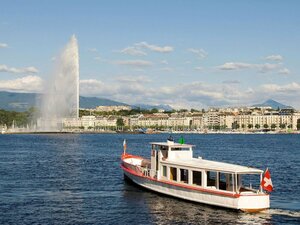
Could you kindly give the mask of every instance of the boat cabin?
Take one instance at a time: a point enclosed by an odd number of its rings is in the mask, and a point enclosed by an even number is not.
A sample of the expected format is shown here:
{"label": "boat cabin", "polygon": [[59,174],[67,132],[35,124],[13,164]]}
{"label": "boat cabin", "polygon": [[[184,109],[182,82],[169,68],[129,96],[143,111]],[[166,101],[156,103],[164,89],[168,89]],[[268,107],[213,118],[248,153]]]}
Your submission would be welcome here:
{"label": "boat cabin", "polygon": [[170,141],[165,142],[154,142],[150,143],[152,147],[151,152],[151,167],[150,176],[159,180],[170,182],[174,182],[177,184],[187,185],[193,187],[232,193],[237,193],[250,194],[262,192],[259,184],[262,178],[263,171],[258,169],[232,164],[207,160],[202,159],[201,157],[193,158],[193,145],[176,143]]}

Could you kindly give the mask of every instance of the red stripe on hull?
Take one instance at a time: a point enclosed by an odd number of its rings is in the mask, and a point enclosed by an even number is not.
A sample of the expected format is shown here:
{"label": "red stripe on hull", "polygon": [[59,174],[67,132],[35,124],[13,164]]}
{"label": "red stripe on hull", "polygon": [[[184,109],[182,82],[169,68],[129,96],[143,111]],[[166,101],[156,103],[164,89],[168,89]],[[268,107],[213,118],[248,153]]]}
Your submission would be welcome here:
{"label": "red stripe on hull", "polygon": [[123,165],[121,165],[121,168],[125,171],[133,175],[138,177],[142,177],[142,178],[157,182],[157,183],[161,183],[170,185],[187,189],[194,190],[206,193],[218,195],[234,198],[239,198],[240,196],[240,194],[222,193],[217,191],[204,189],[202,188],[196,187],[192,187],[187,185],[176,183],[171,182],[167,181],[159,180],[149,177],[145,176],[146,175],[135,173],[137,172],[129,168],[127,168]]}

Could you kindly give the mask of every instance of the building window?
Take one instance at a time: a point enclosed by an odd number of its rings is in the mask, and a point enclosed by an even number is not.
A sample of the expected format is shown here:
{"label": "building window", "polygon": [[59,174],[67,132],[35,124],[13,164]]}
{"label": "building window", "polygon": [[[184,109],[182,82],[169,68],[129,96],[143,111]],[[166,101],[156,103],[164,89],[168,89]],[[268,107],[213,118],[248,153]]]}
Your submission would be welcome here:
{"label": "building window", "polygon": [[167,177],[167,167],[166,166],[162,166],[162,168],[163,174],[161,174],[165,177]]}
{"label": "building window", "polygon": [[180,169],[180,181],[186,183],[188,183],[188,170],[186,169]]}
{"label": "building window", "polygon": [[178,181],[177,180],[177,168],[173,167],[170,167],[170,180]]}
{"label": "building window", "polygon": [[193,171],[193,183],[194,185],[198,185],[201,186],[202,184],[202,172],[198,171]]}

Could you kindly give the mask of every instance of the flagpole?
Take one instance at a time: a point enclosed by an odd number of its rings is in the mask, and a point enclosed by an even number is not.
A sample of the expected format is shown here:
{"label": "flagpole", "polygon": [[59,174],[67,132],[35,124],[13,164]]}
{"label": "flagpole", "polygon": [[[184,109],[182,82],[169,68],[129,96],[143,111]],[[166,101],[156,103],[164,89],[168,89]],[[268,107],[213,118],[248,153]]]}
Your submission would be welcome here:
{"label": "flagpole", "polygon": [[260,176],[260,192],[263,192],[263,188],[261,184],[262,182],[263,177],[263,173],[261,173]]}

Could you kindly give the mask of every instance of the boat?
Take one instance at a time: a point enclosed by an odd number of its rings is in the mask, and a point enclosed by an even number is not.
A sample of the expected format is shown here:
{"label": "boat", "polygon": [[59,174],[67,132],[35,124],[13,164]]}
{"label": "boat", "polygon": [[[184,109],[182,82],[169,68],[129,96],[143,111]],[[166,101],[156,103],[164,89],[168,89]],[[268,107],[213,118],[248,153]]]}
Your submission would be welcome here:
{"label": "boat", "polygon": [[[121,156],[121,167],[124,173],[124,177],[132,181],[136,184],[152,191],[182,199],[199,203],[209,204],[209,205],[228,208],[246,212],[258,212],[270,208],[270,194],[264,190],[272,191],[273,186],[270,177],[266,178],[267,170],[263,178],[263,170],[239,165],[203,159],[202,157],[193,158],[193,149],[194,145],[182,143],[175,143],[171,138],[165,142],[151,142],[151,156],[149,160],[145,158],[127,153],[126,149],[127,147],[126,140],[124,140],[124,150]],[[258,188],[256,189],[249,185],[245,185],[243,179],[250,176],[257,177]]]}

